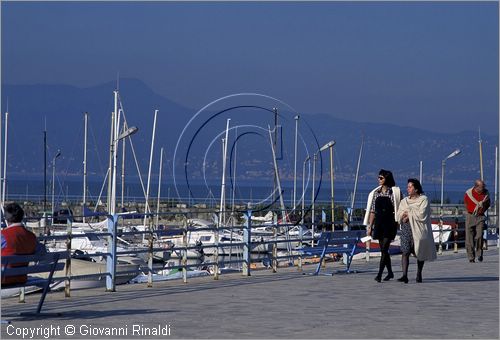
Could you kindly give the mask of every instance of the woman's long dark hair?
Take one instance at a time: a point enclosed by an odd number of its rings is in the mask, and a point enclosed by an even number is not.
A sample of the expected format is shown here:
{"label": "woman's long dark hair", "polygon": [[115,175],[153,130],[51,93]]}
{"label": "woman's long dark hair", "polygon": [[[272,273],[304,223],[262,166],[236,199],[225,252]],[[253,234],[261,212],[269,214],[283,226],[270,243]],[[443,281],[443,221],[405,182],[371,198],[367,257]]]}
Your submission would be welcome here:
{"label": "woman's long dark hair", "polygon": [[379,172],[379,176],[383,176],[385,179],[385,185],[389,187],[393,187],[396,185],[392,172],[388,170],[381,169]]}
{"label": "woman's long dark hair", "polygon": [[409,178],[411,179],[408,179],[408,183],[412,183],[413,186],[419,195],[424,193],[422,188],[421,184],[418,179],[413,178]]}

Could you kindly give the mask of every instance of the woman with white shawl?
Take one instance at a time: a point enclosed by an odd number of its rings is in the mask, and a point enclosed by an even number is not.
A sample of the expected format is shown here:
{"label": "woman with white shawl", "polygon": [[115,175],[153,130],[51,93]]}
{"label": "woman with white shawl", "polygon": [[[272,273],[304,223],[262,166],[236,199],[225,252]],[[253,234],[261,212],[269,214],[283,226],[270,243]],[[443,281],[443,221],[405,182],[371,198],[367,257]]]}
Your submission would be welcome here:
{"label": "woman with white shawl", "polygon": [[422,187],[420,183],[417,179],[409,179],[407,187],[408,196],[403,199],[400,204],[397,213],[397,218],[401,225],[401,239],[402,261],[402,266],[403,276],[397,280],[408,284],[408,277],[407,277],[410,253],[414,255],[417,259],[417,271],[416,282],[422,283],[422,272],[425,261],[431,261],[436,259],[436,253],[431,222],[431,213],[428,198],[423,193]]}

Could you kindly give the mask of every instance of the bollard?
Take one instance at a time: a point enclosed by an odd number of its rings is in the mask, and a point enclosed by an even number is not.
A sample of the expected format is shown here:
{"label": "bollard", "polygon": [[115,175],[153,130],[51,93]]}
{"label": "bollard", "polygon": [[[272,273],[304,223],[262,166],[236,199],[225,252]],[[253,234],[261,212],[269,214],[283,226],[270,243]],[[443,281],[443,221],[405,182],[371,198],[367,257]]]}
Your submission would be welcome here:
{"label": "bollard", "polygon": [[17,302],[21,303],[25,303],[26,302],[25,299],[25,287],[21,287],[19,293],[19,301]]}

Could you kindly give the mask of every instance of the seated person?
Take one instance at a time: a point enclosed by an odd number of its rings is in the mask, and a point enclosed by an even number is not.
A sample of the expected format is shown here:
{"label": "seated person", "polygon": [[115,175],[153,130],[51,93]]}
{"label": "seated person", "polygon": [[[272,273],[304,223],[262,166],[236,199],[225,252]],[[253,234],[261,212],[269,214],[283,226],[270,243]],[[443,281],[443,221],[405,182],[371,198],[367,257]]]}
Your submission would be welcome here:
{"label": "seated person", "polygon": [[[1,230],[1,256],[16,255],[29,255],[33,254],[37,251],[38,245],[37,239],[35,235],[24,227],[22,222],[24,217],[24,212],[20,205],[16,203],[6,204],[4,208],[4,214],[7,227]],[[20,275],[18,276],[1,277],[1,282],[2,286],[13,284],[25,283],[27,279],[27,275]],[[24,264],[17,264],[12,266],[27,266],[28,263]]]}

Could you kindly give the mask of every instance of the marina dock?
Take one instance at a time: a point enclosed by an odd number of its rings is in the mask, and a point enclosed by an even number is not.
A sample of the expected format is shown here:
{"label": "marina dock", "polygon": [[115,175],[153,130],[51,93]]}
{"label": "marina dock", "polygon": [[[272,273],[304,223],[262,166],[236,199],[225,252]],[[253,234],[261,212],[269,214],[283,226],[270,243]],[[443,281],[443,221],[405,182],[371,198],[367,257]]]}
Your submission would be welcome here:
{"label": "marina dock", "polygon": [[[393,281],[378,283],[374,280],[378,267],[379,258],[374,257],[369,260],[354,260],[351,267],[357,273],[311,276],[299,272],[296,267],[279,268],[275,274],[270,269],[253,270],[250,277],[244,277],[238,272],[221,275],[217,281],[210,277],[191,278],[186,285],[181,280],[156,282],[151,289],[144,284],[119,285],[114,292],[105,292],[103,288],[75,290],[66,299],[63,291],[49,292],[42,313],[47,314],[41,317],[18,316],[20,312],[33,311],[39,298],[37,294],[26,295],[26,303],[20,304],[16,297],[2,299],[2,320],[9,320],[11,324],[2,324],[2,339],[30,338],[41,339],[63,338],[67,339],[94,338],[118,339],[127,338],[317,338],[437,338],[441,339],[476,338],[499,339],[499,249],[492,245],[485,252],[483,262],[469,263],[463,248],[457,253],[446,251],[435,261],[424,264],[423,283],[415,283],[416,263],[415,258],[410,259],[409,284]],[[343,268],[340,262],[328,262],[321,272],[330,273]],[[401,275],[400,255],[392,255],[392,261],[396,279]],[[312,273],[315,267],[307,264],[302,272]],[[62,313],[58,317],[49,313]]]}

